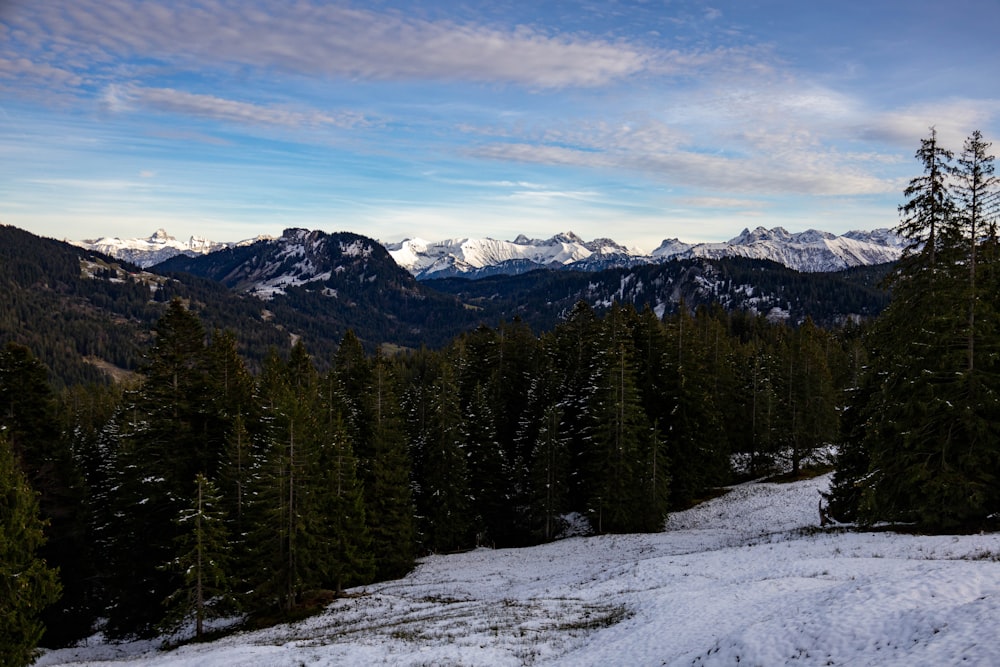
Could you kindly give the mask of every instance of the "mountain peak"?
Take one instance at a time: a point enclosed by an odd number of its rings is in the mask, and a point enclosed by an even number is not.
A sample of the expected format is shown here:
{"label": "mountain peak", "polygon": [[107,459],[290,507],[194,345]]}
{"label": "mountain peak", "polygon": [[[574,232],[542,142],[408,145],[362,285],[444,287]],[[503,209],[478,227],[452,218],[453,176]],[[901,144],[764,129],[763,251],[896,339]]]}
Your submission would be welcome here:
{"label": "mountain peak", "polygon": [[572,231],[563,232],[555,235],[548,241],[558,243],[573,243],[583,245],[584,243],[583,239],[581,238]]}
{"label": "mountain peak", "polygon": [[176,240],[166,232],[164,228],[159,228],[150,236],[148,240],[152,243],[164,243]]}

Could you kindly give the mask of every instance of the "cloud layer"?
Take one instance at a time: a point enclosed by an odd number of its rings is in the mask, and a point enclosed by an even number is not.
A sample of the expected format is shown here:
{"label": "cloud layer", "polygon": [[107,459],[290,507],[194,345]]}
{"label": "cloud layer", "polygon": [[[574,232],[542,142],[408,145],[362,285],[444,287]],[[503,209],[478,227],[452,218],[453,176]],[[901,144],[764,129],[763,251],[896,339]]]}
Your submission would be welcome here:
{"label": "cloud layer", "polygon": [[[500,29],[447,22],[438,22],[323,3],[274,1],[262,3],[210,1],[180,1],[167,4],[126,0],[76,0],[70,3],[42,2],[21,4],[8,14],[7,36],[38,58],[92,64],[115,62],[124,57],[143,57],[199,69],[207,64],[277,69],[298,74],[381,80],[455,80],[493,83],[500,82],[540,88],[553,88],[598,86],[642,72],[656,62],[656,55],[631,44],[572,35],[552,36],[531,28]],[[35,62],[36,69],[53,65]]]}
{"label": "cloud layer", "polygon": [[[690,240],[728,239],[747,223],[822,226],[834,231],[894,224],[900,191],[915,168],[910,157],[931,124],[954,149],[972,129],[1000,130],[1000,89],[985,75],[970,89],[957,74],[996,60],[963,49],[980,48],[960,34],[949,36],[925,20],[939,10],[930,0],[910,0],[903,11],[871,10],[871,26],[858,22],[857,12],[782,0],[754,9],[739,1],[553,0],[540,3],[468,3],[461,0],[380,0],[376,3],[316,0],[12,0],[0,3],[0,121],[6,123],[0,147],[12,159],[0,164],[0,199],[9,211],[34,211],[25,220],[48,216],[69,225],[81,210],[93,220],[162,220],[172,210],[180,222],[203,216],[228,226],[280,217],[280,226],[328,223],[388,238],[394,235],[449,236],[463,220],[491,228],[461,230],[461,234],[551,233],[592,223],[600,236],[609,225],[636,231],[617,240],[653,246],[668,236],[689,236],[658,221],[714,234]],[[941,47],[930,57],[918,44],[931,34]],[[105,188],[137,180],[143,187]],[[421,228],[385,227],[405,220]]]}

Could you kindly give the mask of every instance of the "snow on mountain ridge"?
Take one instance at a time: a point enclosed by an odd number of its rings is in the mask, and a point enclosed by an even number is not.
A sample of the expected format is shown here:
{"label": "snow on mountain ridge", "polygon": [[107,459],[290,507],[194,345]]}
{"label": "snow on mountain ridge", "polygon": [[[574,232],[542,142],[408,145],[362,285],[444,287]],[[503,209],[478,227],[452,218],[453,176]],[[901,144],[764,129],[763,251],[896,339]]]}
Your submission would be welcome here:
{"label": "snow on mountain ridge", "polygon": [[267,236],[262,236],[237,242],[214,242],[198,236],[191,236],[186,244],[167,233],[163,228],[159,228],[150,237],[143,239],[124,239],[117,237],[103,237],[98,239],[67,242],[80,247],[97,252],[147,268],[180,254],[191,256],[203,255],[230,247],[247,245],[258,241],[272,238]]}
{"label": "snow on mountain ridge", "polygon": [[692,257],[718,258],[732,256],[772,260],[802,272],[836,271],[854,266],[884,263],[898,260],[904,243],[890,230],[853,231],[841,236],[813,229],[792,234],[780,226],[770,229],[758,226],[755,230],[746,229],[728,242],[691,244],[668,238],[651,254],[623,246],[608,238],[585,242],[572,232],[558,234],[548,239],[532,239],[521,233],[512,241],[464,238],[433,242],[417,238],[386,246],[394,260],[418,278],[474,273],[493,266],[504,272],[504,262],[526,260],[540,266],[572,267],[577,264],[586,271],[620,264],[624,266],[643,261],[653,263]]}
{"label": "snow on mountain ridge", "polygon": [[[803,272],[835,271],[855,266],[892,262],[900,257],[904,242],[890,230],[852,231],[839,235],[812,229],[792,234],[782,227],[746,229],[726,243],[687,243],[675,238],[665,240],[650,255],[636,248],[628,248],[609,238],[598,238],[587,243],[571,230],[545,239],[532,239],[521,233],[513,241],[463,237],[436,241],[414,238],[395,243],[382,243],[396,263],[419,279],[455,275],[517,272],[544,267],[568,267],[591,271],[614,266],[626,266],[696,257],[715,258],[734,256],[771,260]],[[274,238],[263,236],[236,243],[220,243],[193,236],[185,244],[159,229],[146,239],[104,238],[73,243],[147,268],[178,254],[195,256]],[[282,238],[290,242],[305,242],[311,232],[303,229],[284,230]],[[345,255],[372,250],[361,244],[341,249]]]}
{"label": "snow on mountain ridge", "polygon": [[565,232],[546,240],[528,239],[522,234],[513,241],[491,239],[454,238],[436,242],[428,242],[421,239],[406,240],[399,243],[386,244],[386,248],[397,264],[419,277],[432,277],[435,273],[450,272],[462,273],[515,260],[528,260],[541,266],[569,264],[590,257],[594,252],[574,232]]}
{"label": "snow on mountain ridge", "polygon": [[855,266],[885,263],[899,259],[904,243],[888,229],[878,229],[871,232],[851,231],[841,236],[813,229],[791,234],[781,226],[770,229],[758,227],[753,230],[746,229],[728,242],[716,243],[684,244],[676,239],[666,240],[653,253],[653,258],[662,261],[675,258],[703,257],[712,259],[730,256],[738,256],[775,261],[798,271],[807,272],[837,271]]}

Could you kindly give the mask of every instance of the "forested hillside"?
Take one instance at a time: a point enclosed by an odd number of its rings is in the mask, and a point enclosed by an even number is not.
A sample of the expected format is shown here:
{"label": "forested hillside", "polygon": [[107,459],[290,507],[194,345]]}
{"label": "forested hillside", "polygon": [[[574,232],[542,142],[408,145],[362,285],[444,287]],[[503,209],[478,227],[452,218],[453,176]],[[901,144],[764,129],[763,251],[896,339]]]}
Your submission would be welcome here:
{"label": "forested hillside", "polygon": [[795,329],[760,317],[705,308],[660,319],[650,310],[615,305],[602,317],[582,302],[553,331],[536,336],[522,321],[469,331],[440,350],[369,356],[355,335],[346,334],[324,373],[301,340],[286,358],[272,352],[254,376],[238,353],[238,335],[208,331],[196,314],[174,299],[158,322],[137,386],[54,392],[44,383],[45,369],[24,347],[11,343],[0,358],[0,424],[32,483],[42,491],[41,515],[51,521],[44,555],[63,577],[64,596],[48,613],[50,645],[85,636],[100,617],[109,636],[149,635],[181,618],[204,618],[241,609],[256,624],[301,613],[347,586],[404,574],[419,553],[533,544],[577,532],[660,531],[665,516],[733,478],[733,454],[740,454],[740,474],[765,474],[780,460],[794,465],[836,436],[837,387],[849,382],[863,356],[852,331],[834,335],[807,323]]}
{"label": "forested hillside", "polygon": [[714,260],[688,259],[592,272],[539,270],[516,276],[491,276],[473,280],[454,278],[423,281],[435,289],[453,294],[488,311],[498,311],[508,318],[517,315],[538,330],[549,330],[568,313],[578,301],[585,301],[603,312],[614,303],[629,303],[639,310],[648,307],[659,315],[677,313],[682,306],[692,310],[700,306],[717,304],[730,311],[744,310],[799,324],[808,318],[823,326],[838,326],[849,320],[864,320],[876,316],[888,303],[889,297],[880,282],[890,269],[890,265],[865,266],[834,273],[801,273],[770,261],[735,257]]}

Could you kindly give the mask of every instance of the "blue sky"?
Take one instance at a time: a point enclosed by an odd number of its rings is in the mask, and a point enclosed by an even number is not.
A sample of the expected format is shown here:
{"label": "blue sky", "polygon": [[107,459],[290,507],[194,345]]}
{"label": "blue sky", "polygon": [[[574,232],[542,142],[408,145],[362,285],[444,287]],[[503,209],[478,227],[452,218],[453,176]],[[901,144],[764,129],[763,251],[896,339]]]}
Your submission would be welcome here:
{"label": "blue sky", "polygon": [[990,141],[1000,136],[1000,3],[978,0],[701,1],[613,0],[351,2],[207,0],[0,0],[0,222],[59,239],[147,236],[161,226],[174,236],[237,240],[297,227],[354,231],[387,241],[415,238],[548,236],[570,229],[587,239],[604,236],[650,251],[666,238],[699,241],[725,240],[757,225],[838,232],[895,225],[903,186],[920,168],[912,156],[931,125],[954,151],[975,128]]}

